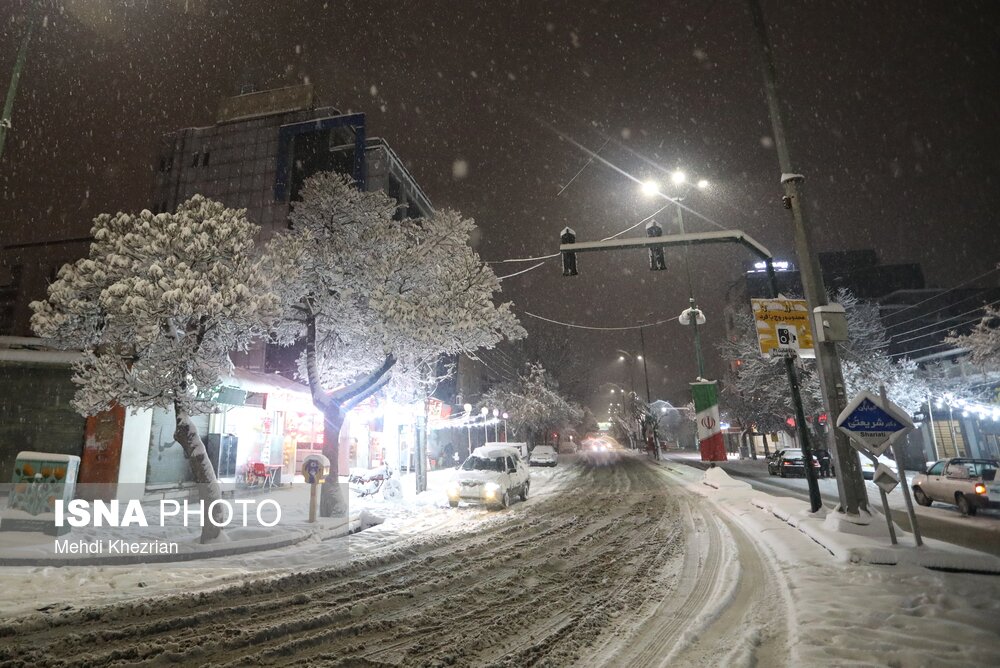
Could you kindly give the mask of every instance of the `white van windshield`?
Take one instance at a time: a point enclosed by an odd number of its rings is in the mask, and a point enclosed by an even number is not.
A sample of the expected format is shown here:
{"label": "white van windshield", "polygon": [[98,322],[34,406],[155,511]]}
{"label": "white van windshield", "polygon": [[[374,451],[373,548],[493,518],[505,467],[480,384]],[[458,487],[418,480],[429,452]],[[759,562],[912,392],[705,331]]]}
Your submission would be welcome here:
{"label": "white van windshield", "polygon": [[476,456],[471,456],[463,464],[462,469],[470,471],[474,470],[493,471],[503,471],[501,464],[504,458],[489,459]]}

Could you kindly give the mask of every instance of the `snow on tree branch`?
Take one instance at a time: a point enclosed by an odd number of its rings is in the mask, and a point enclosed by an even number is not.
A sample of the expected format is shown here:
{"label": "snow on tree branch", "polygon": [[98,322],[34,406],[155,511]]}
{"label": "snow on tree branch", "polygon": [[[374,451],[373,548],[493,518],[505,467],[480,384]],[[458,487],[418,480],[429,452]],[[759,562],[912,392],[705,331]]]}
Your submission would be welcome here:
{"label": "snow on tree branch", "polygon": [[969,334],[960,336],[953,333],[944,341],[956,347],[968,349],[973,363],[984,368],[994,370],[1000,368],[1000,310],[992,306],[987,306],[984,310],[984,314],[980,322],[976,324]]}
{"label": "snow on tree branch", "polygon": [[215,406],[204,391],[216,387],[230,366],[229,352],[246,349],[255,336],[260,336],[277,312],[277,300],[269,289],[253,252],[253,240],[259,228],[247,220],[244,213],[197,195],[180,206],[176,213],[103,214],[94,219],[89,257],[64,266],[48,290],[48,299],[32,303],[32,326],[37,335],[56,341],[58,345],[84,351],[74,379],[80,387],[73,404],[84,414],[94,414],[114,403],[137,408],[176,406],[191,415],[211,410]]}
{"label": "snow on tree branch", "polygon": [[397,204],[383,192],[360,192],[346,176],[328,172],[308,178],[302,190],[302,200],[294,204],[290,215],[291,229],[275,238],[269,248],[271,267],[284,309],[281,326],[276,333],[279,341],[287,344],[304,337],[307,322],[315,323],[315,365],[311,371],[303,358],[299,372],[328,390],[347,387],[384,367],[387,359],[394,360],[383,372],[392,374],[393,385],[421,383],[427,369],[439,356],[492,347],[505,338],[514,340],[525,335],[508,303],[493,303],[501,285],[492,270],[483,263],[467,242],[475,224],[454,211],[440,211],[425,219],[394,219]]}
{"label": "snow on tree branch", "polygon": [[[921,373],[914,362],[906,358],[895,360],[888,355],[888,339],[876,304],[861,301],[848,291],[841,289],[832,299],[844,306],[848,323],[849,341],[839,345],[842,369],[849,397],[863,390],[878,392],[880,382],[884,383],[890,398],[908,412],[915,413],[926,400],[933,383],[933,375]],[[764,357],[759,351],[753,315],[748,305],[733,314],[735,338],[723,341],[718,347],[725,358],[736,362],[735,369],[729,372],[724,387],[724,407],[729,418],[745,428],[754,425],[761,431],[776,431],[785,427],[785,419],[793,414],[790,392],[784,365],[781,359]],[[823,411],[820,383],[814,360],[799,359],[797,363],[800,378],[801,392],[806,415],[817,415]]]}
{"label": "snow on tree branch", "polygon": [[500,407],[509,414],[508,423],[512,432],[520,437],[529,438],[534,434],[554,428],[559,428],[566,424],[575,425],[582,421],[584,414],[582,409],[565,399],[560,393],[554,380],[541,364],[529,363],[516,380],[495,387],[482,396],[481,403],[487,406]]}

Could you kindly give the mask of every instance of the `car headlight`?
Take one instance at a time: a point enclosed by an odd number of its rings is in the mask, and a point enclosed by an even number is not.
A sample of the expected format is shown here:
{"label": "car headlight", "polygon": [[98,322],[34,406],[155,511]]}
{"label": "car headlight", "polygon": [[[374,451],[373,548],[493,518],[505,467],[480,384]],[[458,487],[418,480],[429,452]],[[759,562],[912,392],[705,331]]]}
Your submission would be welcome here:
{"label": "car headlight", "polygon": [[457,482],[453,482],[448,485],[446,489],[447,494],[452,497],[456,497],[460,495],[460,486]]}
{"label": "car headlight", "polygon": [[487,496],[495,496],[500,489],[500,485],[494,482],[489,482],[484,485],[484,494]]}

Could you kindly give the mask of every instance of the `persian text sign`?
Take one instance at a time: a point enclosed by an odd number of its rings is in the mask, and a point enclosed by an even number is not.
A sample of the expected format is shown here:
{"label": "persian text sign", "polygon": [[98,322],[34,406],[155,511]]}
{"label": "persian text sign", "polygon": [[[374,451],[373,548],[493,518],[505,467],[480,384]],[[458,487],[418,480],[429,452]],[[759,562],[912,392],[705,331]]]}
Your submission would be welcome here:
{"label": "persian text sign", "polygon": [[804,357],[814,357],[813,344],[808,305],[806,300],[780,299],[752,299],[751,303],[755,322],[758,340],[762,354],[768,355],[778,352],[793,352]]}
{"label": "persian text sign", "polygon": [[893,441],[915,426],[904,411],[889,400],[884,400],[867,392],[860,392],[841,413],[837,421],[838,428],[848,434],[853,442],[862,449],[878,456],[890,447]]}

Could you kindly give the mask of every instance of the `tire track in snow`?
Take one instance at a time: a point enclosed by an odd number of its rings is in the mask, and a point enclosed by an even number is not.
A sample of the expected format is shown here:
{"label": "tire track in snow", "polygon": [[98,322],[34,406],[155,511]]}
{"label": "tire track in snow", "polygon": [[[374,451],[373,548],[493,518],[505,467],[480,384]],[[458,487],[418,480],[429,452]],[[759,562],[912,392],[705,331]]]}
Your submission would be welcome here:
{"label": "tire track in snow", "polygon": [[628,457],[613,467],[578,466],[562,474],[569,481],[562,491],[498,514],[483,514],[483,523],[470,531],[412,538],[339,567],[262,580],[204,593],[72,612],[0,627],[0,663],[42,665],[133,665],[145,662],[173,662],[192,665],[303,665],[342,662],[346,665],[504,665],[563,664],[580,662],[597,647],[607,647],[609,662],[620,663],[616,638],[626,637],[637,612],[657,606],[685,581],[674,573],[695,522],[681,517],[687,492],[666,486],[661,475],[640,459]]}

